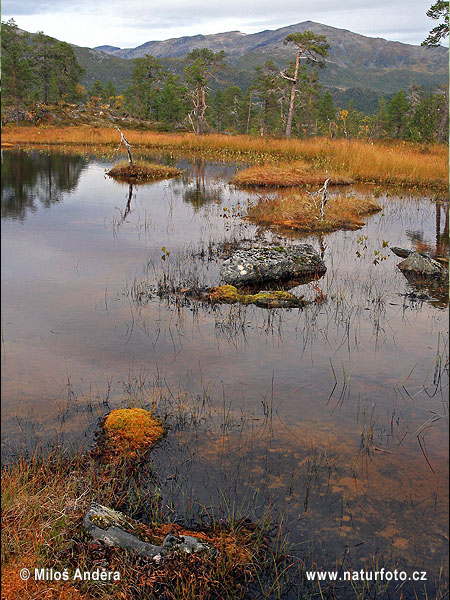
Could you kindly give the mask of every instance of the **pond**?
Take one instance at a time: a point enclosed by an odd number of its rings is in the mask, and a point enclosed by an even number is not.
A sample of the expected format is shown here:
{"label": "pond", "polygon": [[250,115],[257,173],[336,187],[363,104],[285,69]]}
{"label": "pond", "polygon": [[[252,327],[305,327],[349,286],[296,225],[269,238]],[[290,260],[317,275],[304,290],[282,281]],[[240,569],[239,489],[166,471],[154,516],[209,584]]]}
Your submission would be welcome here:
{"label": "pond", "polygon": [[[270,506],[288,532],[293,556],[306,558],[319,567],[331,570],[338,560],[348,567],[365,568],[379,564],[426,571],[431,592],[442,567],[447,568],[448,470],[448,293],[433,287],[417,288],[396,268],[400,260],[386,245],[425,249],[441,256],[448,253],[448,204],[428,193],[359,185],[351,191],[377,194],[383,211],[368,217],[362,230],[296,237],[260,229],[244,219],[248,199],[256,199],[258,192],[242,191],[229,184],[237,165],[171,156],[155,158],[184,169],[178,179],[133,187],[115,182],[104,174],[113,163],[107,157],[42,150],[2,150],[2,294],[3,439],[6,458],[39,444],[65,444],[88,449],[99,417],[115,406],[152,403],[170,415],[174,427],[154,455],[162,499],[169,513],[197,522],[211,511],[233,510],[242,516],[258,519]],[[309,242],[322,254],[328,270],[322,278],[297,288],[312,303],[301,309],[265,309],[254,306],[201,304],[175,291],[195,285],[217,286],[221,262],[235,246],[254,243],[283,245]]]}

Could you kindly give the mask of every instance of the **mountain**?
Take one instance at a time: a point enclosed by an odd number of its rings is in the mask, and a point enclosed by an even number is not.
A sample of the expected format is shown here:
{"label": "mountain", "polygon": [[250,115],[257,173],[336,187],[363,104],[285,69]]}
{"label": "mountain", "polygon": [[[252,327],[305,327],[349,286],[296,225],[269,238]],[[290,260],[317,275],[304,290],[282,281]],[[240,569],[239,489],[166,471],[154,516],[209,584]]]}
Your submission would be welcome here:
{"label": "mountain", "polygon": [[200,35],[148,42],[135,48],[120,49],[115,46],[106,45],[91,49],[74,47],[80,62],[86,70],[86,83],[100,79],[105,84],[110,78],[121,90],[133,70],[128,60],[150,54],[158,58],[167,69],[176,73],[182,73],[185,63],[183,59],[193,48],[208,48],[215,52],[224,50],[230,67],[221,79],[224,85],[238,84],[245,89],[254,77],[254,67],[272,59],[281,69],[295,56],[295,49],[293,45],[283,43],[287,34],[309,30],[326,36],[330,45],[327,67],[320,72],[320,80],[323,86],[331,91],[335,99],[352,98],[356,108],[374,108],[380,95],[390,96],[402,89],[407,90],[413,83],[431,91],[448,82],[448,49],[444,47],[423,47],[368,37],[348,31],[309,21],[274,30],[268,30],[253,34],[246,34],[236,31],[207,35]]}

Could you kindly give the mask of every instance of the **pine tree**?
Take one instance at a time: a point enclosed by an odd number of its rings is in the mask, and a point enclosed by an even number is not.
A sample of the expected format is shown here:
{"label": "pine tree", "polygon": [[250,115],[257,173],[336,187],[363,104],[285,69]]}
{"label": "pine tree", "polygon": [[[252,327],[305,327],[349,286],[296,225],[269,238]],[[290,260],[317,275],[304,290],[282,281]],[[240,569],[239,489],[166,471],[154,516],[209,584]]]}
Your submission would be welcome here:
{"label": "pine tree", "polygon": [[19,33],[16,23],[12,19],[7,22],[2,24],[2,38],[1,42],[2,48],[3,90],[3,103],[13,102],[16,120],[16,124],[19,125],[19,108],[25,105],[30,98],[33,82],[33,77],[31,55],[31,49],[28,35],[24,33]]}
{"label": "pine tree", "polygon": [[205,127],[206,123],[205,115],[207,107],[207,101],[208,83],[210,79],[218,69],[224,66],[225,52],[222,51],[215,53],[206,48],[196,48],[187,55],[188,64],[184,70],[187,84],[193,108],[191,112],[188,116],[192,126],[196,135],[200,135]]}
{"label": "pine tree", "polygon": [[294,113],[295,97],[297,89],[300,64],[300,59],[305,59],[310,63],[315,63],[320,67],[326,66],[323,59],[328,55],[329,45],[325,36],[317,34],[308,30],[303,33],[293,33],[288,35],[285,39],[284,44],[293,43],[297,48],[297,52],[293,76],[286,75],[285,72],[280,72],[283,77],[291,82],[291,89],[285,136],[289,138],[291,135],[293,115]]}
{"label": "pine tree", "polygon": [[428,17],[434,20],[444,19],[442,20],[444,21],[432,29],[426,39],[422,42],[422,46],[436,46],[440,45],[441,40],[449,36],[449,0],[437,0],[426,13]]}
{"label": "pine tree", "polygon": [[396,138],[400,138],[405,135],[409,119],[408,120],[409,103],[402,89],[390,101],[387,108],[387,117],[389,132]]}

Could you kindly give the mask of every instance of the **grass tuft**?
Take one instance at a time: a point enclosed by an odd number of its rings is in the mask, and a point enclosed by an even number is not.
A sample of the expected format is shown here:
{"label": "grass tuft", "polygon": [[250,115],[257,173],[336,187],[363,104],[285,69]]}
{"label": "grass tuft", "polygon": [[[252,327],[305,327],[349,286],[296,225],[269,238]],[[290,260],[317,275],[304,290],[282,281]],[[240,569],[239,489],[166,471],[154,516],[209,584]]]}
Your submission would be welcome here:
{"label": "grass tuft", "polygon": [[141,162],[135,162],[132,167],[126,162],[121,162],[114,166],[107,174],[113,178],[127,182],[140,183],[159,180],[179,176],[181,171],[173,167],[167,166],[160,164],[156,164]]}

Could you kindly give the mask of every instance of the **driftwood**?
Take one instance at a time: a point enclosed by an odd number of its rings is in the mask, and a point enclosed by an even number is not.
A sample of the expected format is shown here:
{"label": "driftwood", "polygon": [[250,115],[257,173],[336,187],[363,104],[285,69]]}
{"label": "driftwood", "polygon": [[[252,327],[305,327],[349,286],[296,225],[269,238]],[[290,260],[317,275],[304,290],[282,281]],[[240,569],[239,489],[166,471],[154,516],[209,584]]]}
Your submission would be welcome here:
{"label": "driftwood", "polygon": [[121,130],[116,126],[114,127],[120,132],[121,136],[121,140],[117,150],[119,150],[122,143],[123,142],[126,148],[128,156],[129,162],[131,169],[133,166],[133,162],[130,150],[131,146]]}
{"label": "driftwood", "polygon": [[321,216],[321,220],[323,221],[324,215],[324,208],[327,203],[328,199],[328,195],[327,188],[331,179],[329,176],[324,183],[323,187],[321,188],[316,192],[312,193],[308,191],[307,192],[311,197],[313,201],[316,208],[317,208],[317,204],[315,199],[315,195],[316,196],[322,193],[322,199],[320,209]]}

